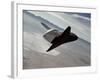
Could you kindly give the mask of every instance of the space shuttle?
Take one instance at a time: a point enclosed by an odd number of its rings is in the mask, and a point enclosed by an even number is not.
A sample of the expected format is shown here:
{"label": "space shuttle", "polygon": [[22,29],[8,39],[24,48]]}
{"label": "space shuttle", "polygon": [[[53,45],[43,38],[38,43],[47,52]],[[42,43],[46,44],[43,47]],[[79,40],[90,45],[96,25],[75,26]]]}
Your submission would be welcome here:
{"label": "space shuttle", "polygon": [[41,23],[47,30],[47,31],[43,36],[46,40],[52,44],[49,48],[48,50],[47,48],[47,52],[52,50],[63,44],[75,41],[78,39],[78,36],[74,33],[71,32],[71,27],[69,26],[62,32],[55,29],[51,29],[47,24],[43,23]]}

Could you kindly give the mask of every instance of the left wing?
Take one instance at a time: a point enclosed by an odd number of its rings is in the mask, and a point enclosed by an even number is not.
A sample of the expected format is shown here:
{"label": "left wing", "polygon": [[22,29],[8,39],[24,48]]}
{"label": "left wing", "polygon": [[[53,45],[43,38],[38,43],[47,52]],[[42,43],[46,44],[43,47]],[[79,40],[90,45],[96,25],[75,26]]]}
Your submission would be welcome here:
{"label": "left wing", "polygon": [[58,32],[60,31],[53,29],[51,29],[47,31],[43,36],[45,39],[51,43],[54,38],[62,34],[60,33],[62,32]]}
{"label": "left wing", "polygon": [[52,28],[48,27],[49,26],[44,23],[40,23],[47,29],[47,31],[43,36],[45,39],[51,43],[54,38],[62,34],[61,33],[60,31],[59,33],[59,31],[55,29],[50,29]]}

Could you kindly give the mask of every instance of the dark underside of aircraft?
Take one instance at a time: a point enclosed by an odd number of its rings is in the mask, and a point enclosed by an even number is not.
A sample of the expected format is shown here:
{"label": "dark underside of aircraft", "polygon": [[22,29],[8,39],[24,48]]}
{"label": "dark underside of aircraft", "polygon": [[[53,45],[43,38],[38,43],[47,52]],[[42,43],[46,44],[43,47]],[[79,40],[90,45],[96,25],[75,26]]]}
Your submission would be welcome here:
{"label": "dark underside of aircraft", "polygon": [[52,44],[48,50],[47,48],[47,52],[54,49],[59,46],[65,43],[72,42],[72,41],[76,41],[78,38],[79,37],[75,34],[71,32],[71,27],[69,26],[63,31],[65,32],[61,32],[59,31],[54,29],[50,30],[50,29],[52,28],[49,28],[46,24],[42,23],[41,24],[48,30],[49,30],[48,32],[43,35],[44,38]]}

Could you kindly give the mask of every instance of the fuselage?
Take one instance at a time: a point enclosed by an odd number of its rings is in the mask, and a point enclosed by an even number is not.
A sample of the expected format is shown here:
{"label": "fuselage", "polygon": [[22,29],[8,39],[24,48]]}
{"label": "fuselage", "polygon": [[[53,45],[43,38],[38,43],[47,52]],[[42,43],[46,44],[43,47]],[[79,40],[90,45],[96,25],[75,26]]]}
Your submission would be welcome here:
{"label": "fuselage", "polygon": [[52,43],[52,45],[47,51],[47,52],[61,45],[62,44],[69,42],[71,42],[77,40],[79,38],[73,33],[69,33],[71,34],[68,34],[64,36],[61,35],[56,37],[55,38],[51,43]]}
{"label": "fuselage", "polygon": [[60,44],[61,44],[74,41],[78,39],[78,37],[73,33],[69,33],[71,34],[57,36],[51,43]]}
{"label": "fuselage", "polygon": [[44,23],[40,23],[47,29],[49,29],[43,36],[44,38],[52,44],[48,50],[47,51],[47,52],[61,45],[62,44],[74,41],[78,39],[78,36],[73,33],[71,33],[71,27],[69,26],[62,32],[59,31],[54,29],[51,29]]}

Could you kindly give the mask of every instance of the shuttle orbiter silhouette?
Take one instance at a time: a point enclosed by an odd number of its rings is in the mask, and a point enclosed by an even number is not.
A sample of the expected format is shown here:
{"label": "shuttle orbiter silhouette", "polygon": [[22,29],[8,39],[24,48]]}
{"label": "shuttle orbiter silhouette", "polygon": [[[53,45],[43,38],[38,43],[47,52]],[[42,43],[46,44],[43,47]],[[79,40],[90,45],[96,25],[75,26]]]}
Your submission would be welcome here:
{"label": "shuttle orbiter silhouette", "polygon": [[57,30],[53,29],[52,29],[45,24],[44,23],[40,23],[47,29],[49,30],[43,35],[44,38],[52,44],[48,50],[47,51],[47,52],[65,43],[74,41],[78,39],[78,36],[71,32],[71,27],[69,26],[63,31],[65,32],[61,32]]}

